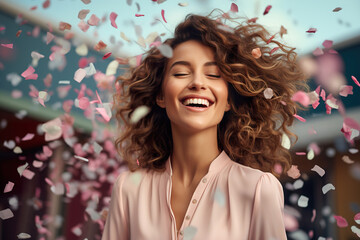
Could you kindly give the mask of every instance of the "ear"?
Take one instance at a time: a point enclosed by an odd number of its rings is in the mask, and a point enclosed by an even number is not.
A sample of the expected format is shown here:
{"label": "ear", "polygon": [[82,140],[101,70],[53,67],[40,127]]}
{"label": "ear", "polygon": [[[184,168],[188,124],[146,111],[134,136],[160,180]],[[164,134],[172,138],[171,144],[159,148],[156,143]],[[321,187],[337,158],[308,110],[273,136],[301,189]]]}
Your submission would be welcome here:
{"label": "ear", "polygon": [[228,99],[225,109],[226,112],[230,110],[231,108],[229,101]]}
{"label": "ear", "polygon": [[165,104],[164,97],[163,98],[162,94],[159,94],[156,98],[156,102],[159,107],[164,108],[165,108]]}

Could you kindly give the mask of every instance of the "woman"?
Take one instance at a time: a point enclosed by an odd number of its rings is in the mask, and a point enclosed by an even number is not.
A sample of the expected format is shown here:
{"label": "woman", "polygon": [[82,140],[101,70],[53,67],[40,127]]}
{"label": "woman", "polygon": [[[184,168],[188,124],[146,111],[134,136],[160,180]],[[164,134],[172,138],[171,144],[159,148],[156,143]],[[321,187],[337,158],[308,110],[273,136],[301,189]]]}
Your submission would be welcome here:
{"label": "woman", "polygon": [[[157,48],[152,48],[139,66],[133,69],[128,77],[119,77],[123,89],[114,98],[118,108],[117,117],[125,126],[123,134],[116,143],[130,169],[120,174],[114,186],[108,215],[102,239],[208,239],[286,239],[283,217],[284,200],[282,186],[273,174],[275,165],[282,167],[283,173],[290,167],[290,154],[281,144],[282,134],[293,135],[287,128],[292,122],[297,107],[290,97],[304,84],[304,78],[295,61],[296,55],[293,50],[272,39],[262,26],[255,23],[243,23],[232,29],[222,23],[224,19],[213,20],[209,17],[190,15],[175,30],[174,38],[165,41],[173,50],[173,57],[165,58]],[[129,120],[137,107],[144,105],[151,109],[147,115],[132,125]],[[275,96],[265,98],[263,90],[272,88]],[[279,48],[275,53],[269,45],[274,44]]]}

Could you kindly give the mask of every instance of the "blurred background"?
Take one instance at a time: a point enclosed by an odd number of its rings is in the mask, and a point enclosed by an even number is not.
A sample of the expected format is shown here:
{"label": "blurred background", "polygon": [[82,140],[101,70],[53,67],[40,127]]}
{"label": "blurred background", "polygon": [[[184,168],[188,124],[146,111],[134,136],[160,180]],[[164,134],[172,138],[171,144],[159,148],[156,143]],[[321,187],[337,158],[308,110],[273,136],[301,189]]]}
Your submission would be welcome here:
{"label": "blurred background", "polygon": [[265,26],[276,39],[296,48],[301,66],[309,76],[312,94],[304,96],[300,92],[294,99],[307,105],[308,110],[299,112],[292,130],[299,136],[297,143],[290,149],[294,159],[292,171],[281,178],[285,195],[285,220],[288,239],[360,239],[360,156],[359,150],[360,110],[360,46],[360,2],[356,0],[340,1],[304,1],[266,0],[242,1],[191,0],[185,1],[144,0],[140,1],[124,0],[0,0],[0,219],[0,239],[7,239],[72,239],[100,239],[110,197],[112,184],[118,175],[127,168],[115,151],[114,142],[118,130],[111,111],[112,95],[116,88],[114,84],[116,77],[124,73],[127,67],[136,65],[144,53],[152,47],[152,43],[171,37],[175,26],[189,13],[205,15],[218,8],[231,15],[254,19]]}

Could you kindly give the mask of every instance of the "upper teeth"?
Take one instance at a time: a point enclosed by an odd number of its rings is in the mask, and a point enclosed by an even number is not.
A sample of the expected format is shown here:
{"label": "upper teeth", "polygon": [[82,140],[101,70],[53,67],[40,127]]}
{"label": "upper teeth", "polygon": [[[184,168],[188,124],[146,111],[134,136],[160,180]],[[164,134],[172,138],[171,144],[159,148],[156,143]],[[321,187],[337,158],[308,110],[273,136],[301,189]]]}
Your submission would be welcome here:
{"label": "upper teeth", "polygon": [[210,104],[208,100],[204,99],[196,98],[189,98],[185,100],[183,104],[185,105],[194,104],[199,104],[206,105],[206,107],[209,107]]}

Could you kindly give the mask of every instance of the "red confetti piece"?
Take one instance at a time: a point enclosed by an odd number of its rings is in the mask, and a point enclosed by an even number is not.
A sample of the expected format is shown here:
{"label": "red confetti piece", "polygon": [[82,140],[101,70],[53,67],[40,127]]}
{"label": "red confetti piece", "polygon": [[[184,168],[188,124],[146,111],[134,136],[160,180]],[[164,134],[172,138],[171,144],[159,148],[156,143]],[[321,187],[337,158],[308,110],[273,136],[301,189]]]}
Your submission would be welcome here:
{"label": "red confetti piece", "polygon": [[105,49],[107,47],[107,43],[106,45],[103,41],[100,40],[94,47],[94,50],[99,51]]}
{"label": "red confetti piece", "polygon": [[347,95],[352,95],[353,93],[353,86],[344,85],[340,87],[339,95],[345,97],[349,96]]}
{"label": "red confetti piece", "polygon": [[83,9],[81,10],[80,10],[78,14],[78,18],[81,20],[85,19],[87,15],[90,11],[89,9]]}
{"label": "red confetti piece", "polygon": [[269,38],[269,40],[265,43],[269,44],[275,36],[275,33],[274,35]]}
{"label": "red confetti piece", "polygon": [[161,12],[162,17],[165,23],[167,23],[167,22],[164,15],[165,13],[164,9],[162,9]]}
{"label": "red confetti piece", "polygon": [[345,117],[344,122],[344,124],[348,127],[352,128],[353,129],[359,130],[360,132],[360,126],[358,122],[354,119],[349,117]]}
{"label": "red confetti piece", "polygon": [[20,75],[25,78],[29,76],[35,72],[35,69],[31,66],[30,66]]}
{"label": "red confetti piece", "polygon": [[326,102],[326,94],[324,89],[322,89],[320,95],[324,102],[325,100]]}
{"label": "red confetti piece", "polygon": [[68,23],[60,21],[59,25],[59,29],[60,31],[69,30],[71,29],[71,25]]}
{"label": "red confetti piece", "polygon": [[319,56],[324,54],[323,50],[319,48],[317,48],[313,51],[313,55],[315,56]]}
{"label": "red confetti piece", "polygon": [[1,26],[0,29],[0,31],[2,31],[6,29],[5,27]]}
{"label": "red confetti piece", "polygon": [[[144,14],[135,14],[135,17],[140,17],[144,16]],[[165,19],[164,21],[166,22]],[[163,18],[164,18],[164,17],[163,16]]]}
{"label": "red confetti piece", "polygon": [[84,32],[86,32],[89,28],[90,27],[85,21],[81,20],[78,24],[78,27]]}
{"label": "red confetti piece", "polygon": [[271,55],[279,49],[279,47],[275,47],[270,51],[270,55]]}
{"label": "red confetti piece", "polygon": [[360,83],[358,81],[355,76],[351,76],[352,79],[355,83],[357,85],[360,87]]}
{"label": "red confetti piece", "polygon": [[273,6],[269,5],[265,8],[265,10],[263,14],[264,15],[268,14],[269,12],[272,7]]}
{"label": "red confetti piece", "polygon": [[337,226],[341,228],[349,226],[348,225],[348,224],[345,218],[344,218],[340,216],[334,215],[335,220],[336,218]]}
{"label": "red confetti piece", "polygon": [[305,121],[307,120],[302,117],[296,114],[293,115],[293,116],[302,122],[307,122]]}
{"label": "red confetti piece", "polygon": [[111,12],[110,16],[111,26],[115,27],[113,28],[118,28],[116,23],[115,22],[115,21],[117,17],[119,15],[114,12]]}
{"label": "red confetti piece", "polygon": [[87,22],[90,26],[97,26],[99,23],[100,19],[94,14],[92,14],[90,18]]}
{"label": "red confetti piece", "polygon": [[331,48],[333,44],[333,41],[329,40],[325,40],[322,44],[325,48]]}
{"label": "red confetti piece", "polygon": [[299,155],[303,156],[301,155],[306,155],[306,152],[296,152],[295,154],[301,156]]}
{"label": "red confetti piece", "polygon": [[238,6],[234,3],[231,4],[231,9],[229,9],[233,12],[238,12]]}
{"label": "red confetti piece", "polygon": [[44,1],[42,5],[44,9],[48,8],[50,5],[50,0],[45,0],[47,1]]}
{"label": "red confetti piece", "polygon": [[18,30],[16,34],[16,37],[19,37],[22,32],[22,30]]}
{"label": "red confetti piece", "polygon": [[37,6],[34,6],[29,9],[32,11],[33,11],[37,9]]}
{"label": "red confetti piece", "polygon": [[331,11],[336,12],[338,12],[343,9],[341,7],[337,7]]}
{"label": "red confetti piece", "polygon": [[1,46],[11,49],[13,49],[13,44],[1,44]]}
{"label": "red confetti piece", "polygon": [[318,30],[315,28],[310,28],[305,32],[310,33],[314,33]]}
{"label": "red confetti piece", "polygon": [[104,60],[110,57],[112,53],[110,52],[106,53],[102,58]]}

